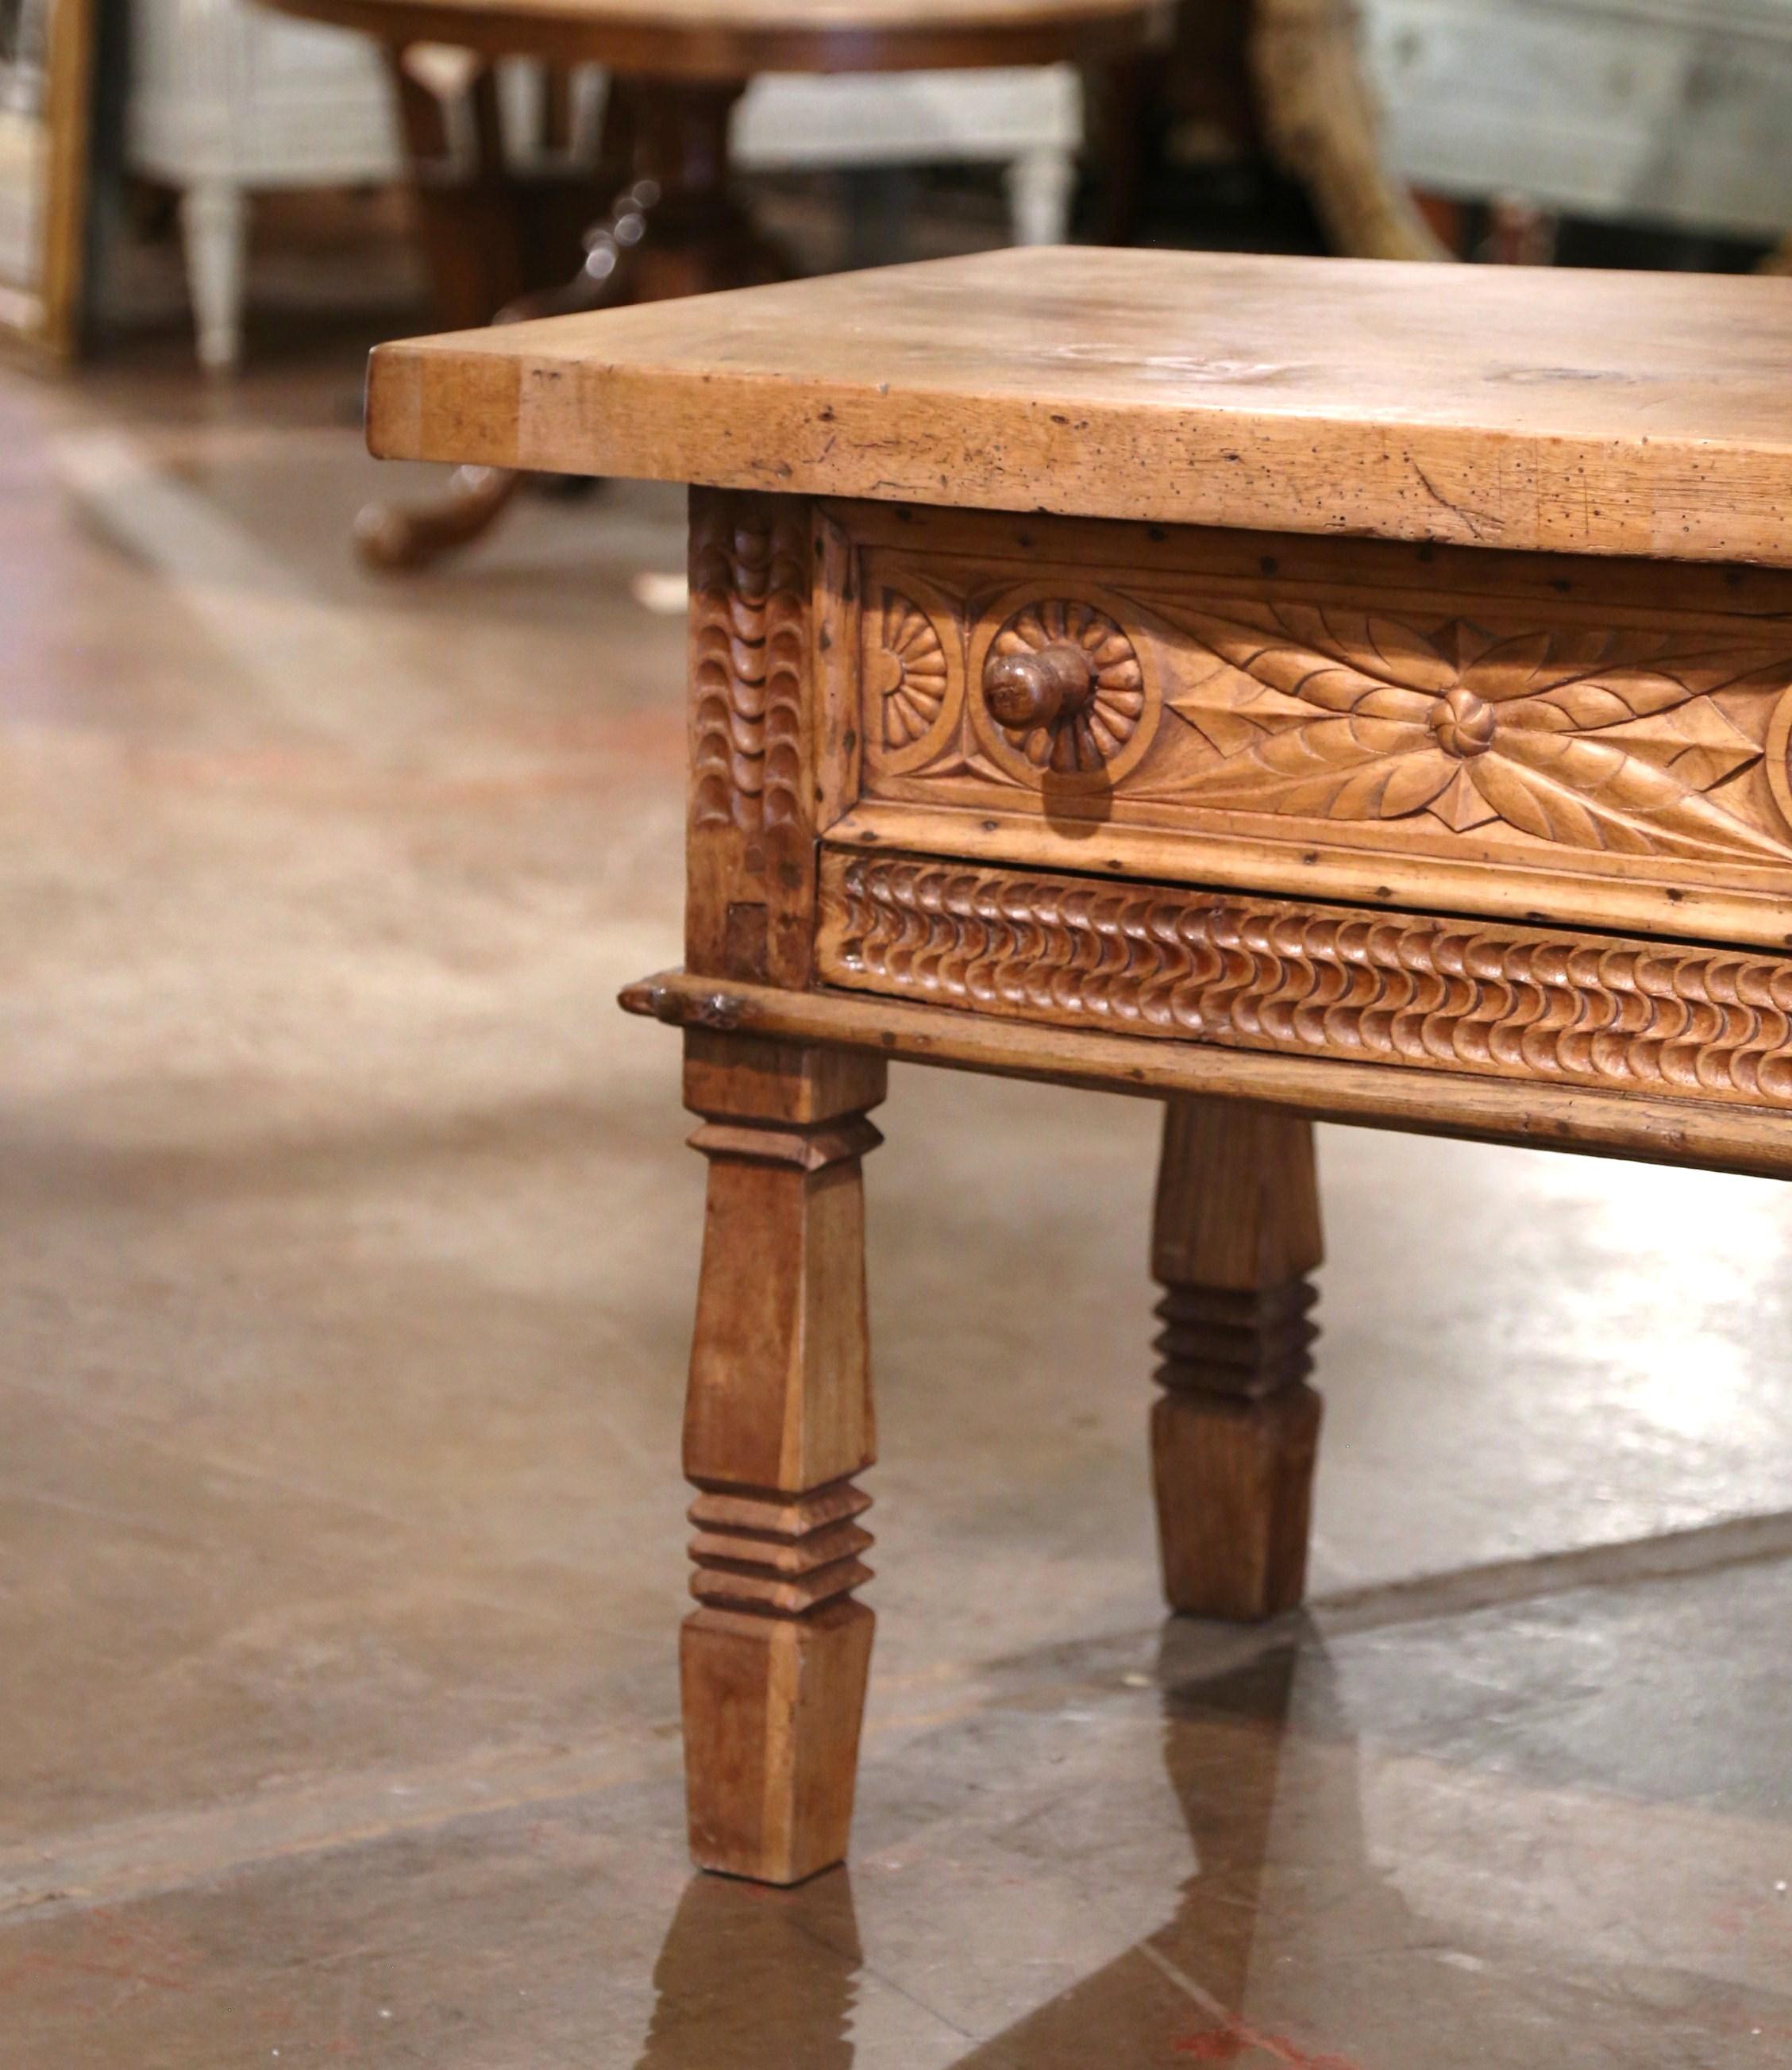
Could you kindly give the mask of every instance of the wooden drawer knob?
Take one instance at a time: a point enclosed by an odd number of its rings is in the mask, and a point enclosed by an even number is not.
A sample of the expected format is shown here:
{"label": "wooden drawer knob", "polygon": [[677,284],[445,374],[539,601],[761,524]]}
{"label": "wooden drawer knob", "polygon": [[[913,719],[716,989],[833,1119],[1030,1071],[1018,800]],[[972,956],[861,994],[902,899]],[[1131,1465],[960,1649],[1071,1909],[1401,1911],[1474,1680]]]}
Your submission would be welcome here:
{"label": "wooden drawer knob", "polygon": [[1096,661],[1082,645],[1070,641],[1054,641],[1034,652],[992,657],[984,673],[983,693],[988,710],[1000,726],[1017,731],[1051,726],[1083,709],[1094,694],[1097,674]]}

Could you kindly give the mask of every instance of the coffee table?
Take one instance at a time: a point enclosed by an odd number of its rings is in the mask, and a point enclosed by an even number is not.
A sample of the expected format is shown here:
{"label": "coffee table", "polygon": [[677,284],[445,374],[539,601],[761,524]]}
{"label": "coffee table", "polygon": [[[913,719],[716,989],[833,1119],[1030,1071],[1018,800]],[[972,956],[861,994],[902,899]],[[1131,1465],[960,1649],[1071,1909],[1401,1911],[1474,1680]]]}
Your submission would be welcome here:
{"label": "coffee table", "polygon": [[[505,299],[483,284],[490,268],[480,263],[509,211],[495,76],[487,71],[477,80],[473,102],[478,164],[472,180],[444,178],[439,109],[403,64],[404,51],[423,42],[453,45],[489,59],[526,55],[558,67],[600,64],[612,73],[605,148],[618,185],[611,211],[585,233],[585,262],[562,290],[510,301],[498,321],[558,314],[783,279],[793,271],[781,250],[759,232],[734,190],[730,120],[751,77],[759,72],[859,73],[1062,63],[1111,64],[1133,59],[1169,27],[1167,0],[276,0],[285,11],[367,33],[389,52],[427,244],[461,306],[471,297],[481,321]],[[520,482],[515,470],[464,469],[439,503],[374,506],[356,527],[362,558],[383,570],[419,568],[482,535],[507,505]]]}
{"label": "coffee table", "polygon": [[1165,1589],[1176,1610],[1242,1620],[1299,1603],[1321,1405],[1308,1382],[1320,1237],[1311,1125],[1315,1118],[1760,1174],[1792,1172],[1792,282],[1070,249],[1013,252],[382,347],[371,367],[371,444],[386,456],[686,481],[691,490],[688,923],[684,966],[631,987],[623,1004],[680,1029],[710,1190],[685,1430],[697,1609],[682,1641],[693,1850],[706,1867],[783,1884],[837,1861],[845,1847],[871,1635],[861,1475],[873,1460],[860,1173],[892,1059],[1091,1086],[1167,1102],[1152,1266],[1164,1290],[1152,1430]]}

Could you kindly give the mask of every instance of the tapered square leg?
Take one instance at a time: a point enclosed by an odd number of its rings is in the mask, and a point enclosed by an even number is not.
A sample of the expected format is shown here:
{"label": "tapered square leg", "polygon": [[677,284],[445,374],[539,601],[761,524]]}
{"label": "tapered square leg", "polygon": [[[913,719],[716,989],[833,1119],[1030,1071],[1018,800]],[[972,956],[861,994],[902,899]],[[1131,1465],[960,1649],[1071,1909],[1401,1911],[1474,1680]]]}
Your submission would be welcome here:
{"label": "tapered square leg", "polygon": [[1154,1228],[1153,1273],[1164,1286],[1157,1382],[1166,1390],[1153,1409],[1152,1438],[1163,1572],[1167,1599],[1176,1610],[1242,1622],[1268,1618],[1298,1605],[1303,1596],[1322,1402],[1307,1381],[1316,1331],[1308,1315],[1316,1295],[1307,1277],[1323,1258],[1311,1123],[1233,1103],[1180,1098],[1168,1104]]}
{"label": "tapered square leg", "polygon": [[881,1060],[745,1037],[694,1033],[686,1039],[686,1101],[706,1119],[691,1140],[710,1160],[704,1246],[685,1430],[685,1472],[695,1486],[693,1592],[702,1606],[685,1623],[681,1655],[691,1851],[700,1867],[779,1884],[799,1882],[845,1857],[874,1618],[850,1593],[870,1576],[861,1557],[872,1541],[859,1520],[869,1503],[852,1480],[875,1456],[865,1314],[861,1157],[879,1139],[864,1115],[885,1090]]}
{"label": "tapered square leg", "polygon": [[693,1859],[706,1868],[780,1884],[795,1884],[843,1859],[851,1819],[860,1729],[875,1619],[868,1607],[843,1598],[804,1618],[779,1618],[706,1607],[687,1619],[681,1643],[689,1827]]}

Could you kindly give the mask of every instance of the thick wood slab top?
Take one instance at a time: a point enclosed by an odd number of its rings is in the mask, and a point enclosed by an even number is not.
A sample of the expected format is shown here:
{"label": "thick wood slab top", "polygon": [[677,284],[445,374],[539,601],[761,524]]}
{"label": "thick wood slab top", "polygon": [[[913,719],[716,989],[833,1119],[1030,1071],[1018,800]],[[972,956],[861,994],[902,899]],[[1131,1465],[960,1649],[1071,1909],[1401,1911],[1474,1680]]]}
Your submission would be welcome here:
{"label": "thick wood slab top", "polygon": [[528,54],[569,63],[591,62],[661,77],[734,79],[772,69],[829,72],[1100,60],[1131,53],[1169,25],[1163,0],[274,0],[283,11],[366,33],[392,45],[434,39],[493,55]]}
{"label": "thick wood slab top", "polygon": [[837,496],[1320,534],[1342,533],[1516,549],[1792,563],[1792,280],[1449,266],[1070,248],[1016,250],[381,346],[370,369],[369,441],[376,454]]}

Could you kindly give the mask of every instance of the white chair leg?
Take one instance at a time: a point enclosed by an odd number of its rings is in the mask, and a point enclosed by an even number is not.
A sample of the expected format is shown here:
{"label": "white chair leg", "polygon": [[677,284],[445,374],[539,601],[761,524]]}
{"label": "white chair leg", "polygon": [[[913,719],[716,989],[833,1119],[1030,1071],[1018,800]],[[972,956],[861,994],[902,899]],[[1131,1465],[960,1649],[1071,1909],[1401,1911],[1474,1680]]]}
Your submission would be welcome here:
{"label": "white chair leg", "polygon": [[1051,147],[1028,151],[1009,162],[1005,174],[1014,240],[1021,245],[1054,245],[1067,241],[1074,168],[1071,153],[1063,148]]}
{"label": "white chair leg", "polygon": [[182,197],[181,219],[189,288],[196,324],[198,361],[209,371],[228,371],[239,363],[241,345],[241,317],[247,226],[247,198],[241,187],[227,181],[206,180],[187,188]]}

